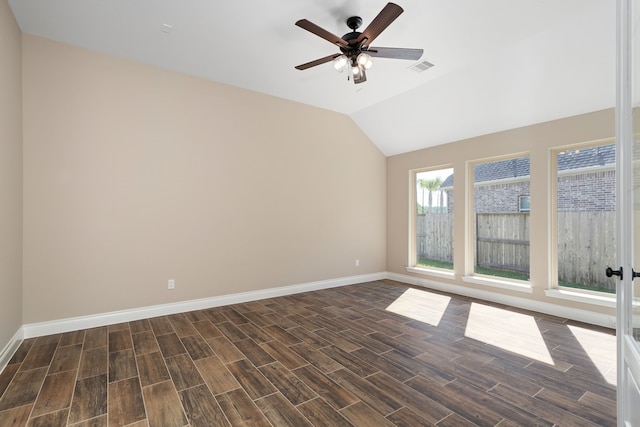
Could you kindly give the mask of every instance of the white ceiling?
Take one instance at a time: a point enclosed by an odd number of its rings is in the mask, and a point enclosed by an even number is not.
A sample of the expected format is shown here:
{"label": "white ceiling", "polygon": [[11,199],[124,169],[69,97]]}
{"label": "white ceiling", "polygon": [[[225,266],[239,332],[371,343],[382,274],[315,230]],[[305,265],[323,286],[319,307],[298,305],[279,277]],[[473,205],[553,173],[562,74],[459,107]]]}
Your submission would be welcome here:
{"label": "white ceiling", "polygon": [[[374,46],[424,48],[423,59],[436,65],[421,74],[407,68],[418,62],[375,58],[366,83],[354,86],[328,63],[301,72],[295,66],[339,51],[328,42],[294,25],[302,17],[340,36],[350,31],[344,21],[353,14],[363,17],[362,31],[386,4],[386,0],[228,0],[8,0],[23,32],[279,97],[347,114],[387,156],[502,130],[612,107],[615,103],[615,1],[604,0],[395,0],[406,11],[375,40]],[[173,27],[170,33],[163,32],[163,23]]]}

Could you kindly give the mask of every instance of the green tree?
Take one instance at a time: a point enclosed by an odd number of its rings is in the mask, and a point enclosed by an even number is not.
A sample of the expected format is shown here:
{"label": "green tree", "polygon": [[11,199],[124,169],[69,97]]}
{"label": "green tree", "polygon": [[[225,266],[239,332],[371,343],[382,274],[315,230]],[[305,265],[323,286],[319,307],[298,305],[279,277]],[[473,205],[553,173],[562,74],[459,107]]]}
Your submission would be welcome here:
{"label": "green tree", "polygon": [[[424,187],[429,191],[428,196],[428,200],[429,212],[432,213],[432,194],[434,191],[438,191],[443,182],[440,177],[438,177],[428,180],[420,180],[424,182]],[[421,189],[423,185],[421,181]],[[423,191],[424,193],[424,188]]]}
{"label": "green tree", "polygon": [[428,187],[428,184],[429,180],[421,179],[419,180],[418,181],[419,187],[422,191],[421,205],[421,209],[418,209],[418,214],[425,214],[426,212],[424,204],[425,198],[425,191]]}

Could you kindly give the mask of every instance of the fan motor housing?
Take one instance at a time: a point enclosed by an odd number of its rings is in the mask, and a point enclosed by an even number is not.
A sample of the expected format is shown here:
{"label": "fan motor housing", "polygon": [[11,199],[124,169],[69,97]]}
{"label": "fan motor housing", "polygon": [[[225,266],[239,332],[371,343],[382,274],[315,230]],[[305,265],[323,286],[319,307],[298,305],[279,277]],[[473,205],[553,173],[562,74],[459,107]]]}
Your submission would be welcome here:
{"label": "fan motor housing", "polygon": [[349,42],[358,38],[361,34],[360,32],[354,31],[352,32],[350,32],[342,36],[342,39],[348,42]]}
{"label": "fan motor housing", "polygon": [[356,45],[355,40],[362,34],[356,30],[362,25],[362,18],[358,16],[351,16],[346,21],[347,26],[352,29],[352,31],[342,36],[342,39],[346,41],[349,45],[349,47],[340,47],[341,51],[348,56],[358,55],[361,49]]}

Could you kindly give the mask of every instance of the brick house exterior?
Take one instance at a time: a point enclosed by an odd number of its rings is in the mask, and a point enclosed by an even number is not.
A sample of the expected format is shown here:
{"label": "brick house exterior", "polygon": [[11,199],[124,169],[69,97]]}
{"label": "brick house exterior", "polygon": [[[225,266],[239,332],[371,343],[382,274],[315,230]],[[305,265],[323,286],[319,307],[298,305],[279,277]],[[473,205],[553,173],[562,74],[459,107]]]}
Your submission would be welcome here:
{"label": "brick house exterior", "polygon": [[[558,154],[558,211],[614,211],[616,206],[615,193],[615,144],[565,151]],[[474,190],[474,207],[476,213],[512,213],[520,211],[520,196],[530,196],[530,162],[528,157],[513,159],[475,165],[474,170],[476,184]],[[454,174],[446,178],[440,188],[447,193],[448,207],[449,212],[453,212],[454,207],[452,194]]]}

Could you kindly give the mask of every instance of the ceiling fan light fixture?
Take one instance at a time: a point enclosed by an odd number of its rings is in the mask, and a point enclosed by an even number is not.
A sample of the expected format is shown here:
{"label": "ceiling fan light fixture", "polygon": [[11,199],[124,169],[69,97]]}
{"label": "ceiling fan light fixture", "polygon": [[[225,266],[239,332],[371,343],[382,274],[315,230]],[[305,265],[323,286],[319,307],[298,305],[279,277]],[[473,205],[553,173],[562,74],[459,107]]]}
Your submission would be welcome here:
{"label": "ceiling fan light fixture", "polygon": [[362,52],[357,56],[357,60],[356,60],[359,66],[366,70],[370,69],[373,64],[372,57],[366,53]]}
{"label": "ceiling fan light fixture", "polygon": [[411,60],[419,60],[424,50],[420,49],[377,47],[372,47],[371,43],[397,18],[403,13],[402,7],[390,1],[373,19],[369,25],[361,32],[355,31],[362,25],[362,18],[353,15],[347,19],[347,25],[352,31],[340,37],[305,19],[297,20],[295,25],[329,42],[340,49],[340,53],[330,55],[296,66],[297,70],[305,70],[325,63],[332,62],[335,69],[339,71],[347,70],[348,80],[352,80],[356,85],[367,81],[366,73],[373,65],[372,57]]}
{"label": "ceiling fan light fixture", "polygon": [[345,56],[344,54],[337,57],[333,60],[333,65],[336,71],[341,72],[345,69],[348,63],[348,59],[346,55]]}

